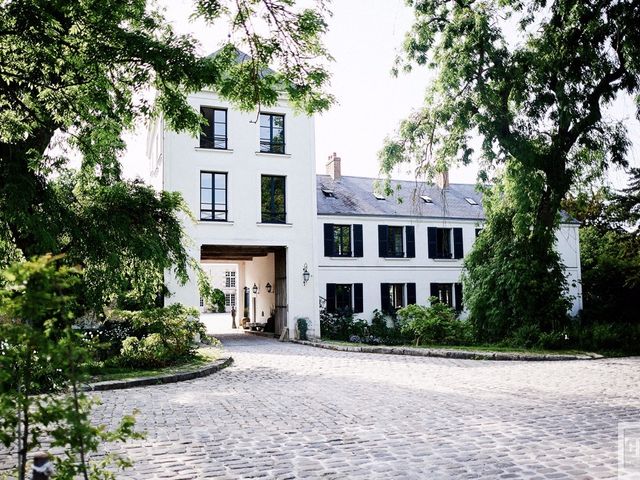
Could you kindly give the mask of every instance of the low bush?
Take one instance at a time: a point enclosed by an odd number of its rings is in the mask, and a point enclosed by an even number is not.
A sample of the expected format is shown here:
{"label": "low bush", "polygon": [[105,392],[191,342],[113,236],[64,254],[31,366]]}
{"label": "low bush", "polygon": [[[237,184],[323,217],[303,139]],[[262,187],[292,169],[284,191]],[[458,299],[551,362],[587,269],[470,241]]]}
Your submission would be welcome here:
{"label": "low bush", "polygon": [[306,318],[298,318],[297,321],[297,327],[299,335],[299,339],[304,341],[308,340],[307,331],[308,333],[308,319]]}
{"label": "low bush", "polygon": [[523,325],[513,332],[513,333],[504,343],[509,346],[528,349],[539,347],[541,336],[541,332],[538,326],[533,324]]}
{"label": "low bush", "polygon": [[624,354],[635,355],[640,354],[640,324],[627,324],[596,322],[594,323],[582,323],[579,318],[572,326],[568,334],[571,344],[577,349],[612,354]]}
{"label": "low bush", "polygon": [[109,358],[109,364],[143,368],[151,368],[167,366],[180,360],[194,355],[196,347],[193,340],[207,341],[205,325],[197,319],[198,313],[196,309],[184,307],[178,303],[167,307],[145,310],[137,312],[125,311],[120,310],[112,312],[106,324],[108,328],[100,334],[101,340],[107,340],[109,351],[117,350],[117,355]]}
{"label": "low bush", "polygon": [[464,345],[470,343],[472,339],[470,323],[457,319],[454,309],[438,301],[435,297],[430,297],[431,306],[409,305],[397,311],[402,333],[412,336],[416,344],[453,344]]}

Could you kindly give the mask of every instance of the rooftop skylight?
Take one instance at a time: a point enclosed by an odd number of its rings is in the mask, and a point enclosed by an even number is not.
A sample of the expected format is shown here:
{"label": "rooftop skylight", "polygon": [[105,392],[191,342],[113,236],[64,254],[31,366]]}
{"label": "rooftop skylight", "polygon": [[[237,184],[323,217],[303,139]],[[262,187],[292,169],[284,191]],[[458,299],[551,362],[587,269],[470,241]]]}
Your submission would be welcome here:
{"label": "rooftop skylight", "polygon": [[386,199],[382,194],[375,192],[373,192],[374,197],[378,200],[386,200]]}
{"label": "rooftop skylight", "polygon": [[471,205],[478,205],[478,204],[473,198],[469,197],[465,197],[465,200]]}
{"label": "rooftop skylight", "polygon": [[420,198],[426,203],[433,203],[433,202],[432,198],[426,195],[421,195]]}
{"label": "rooftop skylight", "polygon": [[325,197],[334,198],[335,198],[335,195],[333,190],[331,190],[323,188],[321,190]]}

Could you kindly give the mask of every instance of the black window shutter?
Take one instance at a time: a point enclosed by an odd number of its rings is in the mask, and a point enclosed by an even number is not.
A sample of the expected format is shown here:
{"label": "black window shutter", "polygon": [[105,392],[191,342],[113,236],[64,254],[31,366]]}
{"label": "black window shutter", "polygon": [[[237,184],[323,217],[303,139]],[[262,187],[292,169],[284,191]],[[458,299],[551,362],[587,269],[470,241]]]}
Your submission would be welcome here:
{"label": "black window shutter", "polygon": [[387,313],[392,313],[392,308],[389,295],[389,284],[385,283],[381,283],[381,308],[382,312]]}
{"label": "black window shutter", "polygon": [[324,226],[324,256],[328,257],[333,256],[334,250],[334,234],[333,229],[334,225],[325,223]]}
{"label": "black window shutter", "polygon": [[352,255],[355,257],[363,257],[363,230],[361,224],[353,224],[353,230],[354,246],[353,250],[354,254]]}
{"label": "black window shutter", "polygon": [[379,257],[388,257],[388,225],[378,225],[378,229],[379,251]]}
{"label": "black window shutter", "polygon": [[430,286],[430,296],[439,298],[438,293],[438,284],[434,283],[431,283]]}
{"label": "black window shutter", "polygon": [[415,230],[414,226],[405,226],[406,238],[406,258],[415,258]]}
{"label": "black window shutter", "polygon": [[454,258],[459,259],[463,258],[464,254],[463,249],[463,241],[462,228],[454,228],[453,231],[454,254]]}
{"label": "black window shutter", "polygon": [[437,258],[437,227],[428,227],[428,258]]}
{"label": "black window shutter", "polygon": [[363,283],[354,283],[353,286],[354,296],[354,300],[353,309],[354,313],[363,313]]}
{"label": "black window shutter", "polygon": [[328,283],[326,286],[326,308],[327,312],[334,313],[336,310],[336,288],[335,284]]}
{"label": "black window shutter", "polygon": [[462,283],[456,283],[454,284],[455,296],[455,309],[458,313],[462,311],[464,306],[463,301]]}
{"label": "black window shutter", "polygon": [[407,296],[407,305],[414,304],[416,304],[416,284],[414,283],[408,283],[406,284]]}

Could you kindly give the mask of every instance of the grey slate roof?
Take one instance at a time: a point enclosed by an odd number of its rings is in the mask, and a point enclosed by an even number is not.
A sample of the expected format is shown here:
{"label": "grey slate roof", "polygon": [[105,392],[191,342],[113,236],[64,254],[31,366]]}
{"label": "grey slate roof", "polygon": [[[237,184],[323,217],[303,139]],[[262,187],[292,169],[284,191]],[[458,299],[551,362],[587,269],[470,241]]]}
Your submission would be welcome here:
{"label": "grey slate roof", "polygon": [[[380,201],[373,195],[375,178],[344,176],[337,182],[328,175],[317,175],[317,214],[334,215],[393,216],[406,217],[447,218],[478,220],[485,219],[482,207],[482,196],[475,190],[475,185],[465,184],[452,184],[444,191],[434,185],[416,181],[391,180],[391,184],[394,194]],[[426,203],[420,198],[421,194],[430,197],[433,203]],[[324,189],[332,191],[335,197],[328,197],[321,191]],[[474,199],[479,205],[470,205],[464,197]]]}
{"label": "grey slate roof", "polygon": [[[328,175],[316,175],[317,211],[318,215],[384,216],[463,219],[468,220],[484,220],[485,216],[482,207],[482,196],[473,184],[452,184],[444,191],[435,185],[416,181],[390,180],[394,194],[383,200],[378,200],[374,195],[374,178],[343,176],[336,182]],[[566,223],[577,223],[574,219],[562,212],[562,221]],[[426,203],[420,197],[429,196],[433,203]],[[479,205],[472,205],[464,199],[472,198]],[[333,192],[333,197],[325,196],[323,189]]]}

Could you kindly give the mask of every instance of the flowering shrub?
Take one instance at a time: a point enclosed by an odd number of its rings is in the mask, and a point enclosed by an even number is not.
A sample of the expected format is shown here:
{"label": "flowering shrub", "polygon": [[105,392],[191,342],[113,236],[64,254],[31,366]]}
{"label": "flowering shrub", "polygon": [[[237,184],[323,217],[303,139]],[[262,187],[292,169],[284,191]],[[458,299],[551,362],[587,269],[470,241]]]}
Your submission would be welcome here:
{"label": "flowering shrub", "polygon": [[198,313],[196,309],[185,307],[179,304],[175,304],[168,307],[145,310],[137,312],[125,311],[113,311],[110,317],[112,327],[105,336],[120,347],[118,351],[118,356],[112,359],[112,363],[138,367],[159,367],[169,365],[195,353],[195,339],[207,339],[205,325],[197,319]]}

